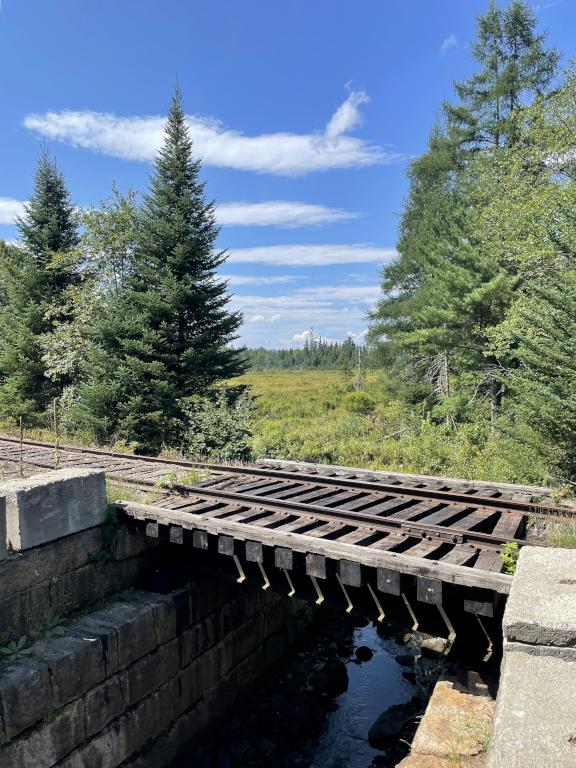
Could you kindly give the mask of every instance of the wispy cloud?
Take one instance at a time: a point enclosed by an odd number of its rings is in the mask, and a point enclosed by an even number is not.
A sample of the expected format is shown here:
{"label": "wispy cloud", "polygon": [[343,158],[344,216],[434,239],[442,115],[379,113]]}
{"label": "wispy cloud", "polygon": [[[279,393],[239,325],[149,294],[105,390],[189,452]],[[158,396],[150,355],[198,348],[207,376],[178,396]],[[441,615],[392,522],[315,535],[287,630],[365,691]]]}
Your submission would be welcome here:
{"label": "wispy cloud", "polygon": [[277,245],[231,249],[228,258],[228,263],[258,263],[272,265],[297,266],[319,266],[335,264],[385,263],[393,259],[397,254],[393,248],[384,248],[361,244],[334,245],[330,244],[311,245],[301,244]]}
{"label": "wispy cloud", "polygon": [[222,279],[227,280],[231,286],[254,285],[269,285],[291,283],[303,279],[302,276],[294,275],[265,276],[251,275],[247,276],[229,275],[221,275]]}
{"label": "wispy cloud", "polygon": [[16,217],[24,215],[24,202],[5,197],[0,197],[0,224],[13,224],[16,218]]}
{"label": "wispy cloud", "polygon": [[234,295],[232,301],[234,306],[244,312],[245,320],[243,335],[248,343],[269,343],[272,338],[275,344],[286,344],[305,341],[307,331],[302,331],[313,326],[316,332],[329,339],[344,339],[348,334],[360,339],[364,331],[367,312],[377,299],[379,294],[378,285],[360,286],[351,286],[343,284],[316,286],[296,289],[278,296]]}
{"label": "wispy cloud", "polygon": [[458,40],[455,34],[451,34],[446,38],[444,39],[440,47],[441,54],[445,54],[449,50],[454,47],[458,46]]}
{"label": "wispy cloud", "polygon": [[[361,120],[360,106],[369,100],[364,92],[352,91],[328,121],[322,130],[303,134],[280,132],[250,136],[226,126],[216,118],[196,115],[187,116],[196,151],[207,165],[286,176],[300,176],[316,171],[365,166],[399,161],[403,156],[348,134]],[[135,116],[123,117],[109,113],[65,110],[28,115],[24,121],[25,127],[46,138],[66,142],[74,146],[129,160],[151,161],[162,143],[164,116]]]}
{"label": "wispy cloud", "polygon": [[219,223],[224,226],[276,226],[288,228],[293,228],[307,226],[316,226],[328,223],[346,222],[358,218],[361,214],[325,206],[295,201],[274,200],[254,203],[250,202],[233,202],[221,204],[216,208],[216,216]]}

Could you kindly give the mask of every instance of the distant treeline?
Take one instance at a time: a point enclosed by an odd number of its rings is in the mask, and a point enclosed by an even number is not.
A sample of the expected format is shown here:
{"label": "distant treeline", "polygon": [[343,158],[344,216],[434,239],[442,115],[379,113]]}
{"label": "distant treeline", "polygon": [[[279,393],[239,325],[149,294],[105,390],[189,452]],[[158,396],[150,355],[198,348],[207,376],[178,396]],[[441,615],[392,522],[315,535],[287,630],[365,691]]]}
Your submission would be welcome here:
{"label": "distant treeline", "polygon": [[303,348],[295,348],[272,350],[261,348],[245,350],[245,358],[250,369],[258,371],[301,369],[342,369],[351,371],[357,368],[359,364],[364,367],[368,364],[368,354],[364,347],[356,344],[351,338],[341,343],[329,342],[319,339],[307,340]]}

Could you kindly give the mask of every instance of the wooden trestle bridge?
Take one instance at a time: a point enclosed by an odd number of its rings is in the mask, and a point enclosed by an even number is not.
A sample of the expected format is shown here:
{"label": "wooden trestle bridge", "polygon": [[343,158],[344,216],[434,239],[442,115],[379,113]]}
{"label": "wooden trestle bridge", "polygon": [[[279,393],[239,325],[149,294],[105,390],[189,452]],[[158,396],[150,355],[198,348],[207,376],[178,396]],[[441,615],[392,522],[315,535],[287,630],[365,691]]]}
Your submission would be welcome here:
{"label": "wooden trestle bridge", "polygon": [[118,503],[125,520],[144,529],[147,535],[190,548],[191,559],[213,557],[241,582],[248,577],[260,579],[262,585],[302,596],[307,588],[316,602],[339,597],[348,611],[359,604],[379,618],[402,611],[413,627],[430,624],[431,613],[446,627],[452,641],[456,625],[466,613],[479,623],[487,639],[485,624],[497,624],[513,577],[503,572],[502,550],[506,542],[524,545],[529,517],[560,515],[544,489],[483,483],[269,460],[246,466],[220,465],[132,455],[7,437],[0,437],[0,472],[3,479],[66,467],[103,469],[110,481],[142,490],[144,503],[129,501]]}

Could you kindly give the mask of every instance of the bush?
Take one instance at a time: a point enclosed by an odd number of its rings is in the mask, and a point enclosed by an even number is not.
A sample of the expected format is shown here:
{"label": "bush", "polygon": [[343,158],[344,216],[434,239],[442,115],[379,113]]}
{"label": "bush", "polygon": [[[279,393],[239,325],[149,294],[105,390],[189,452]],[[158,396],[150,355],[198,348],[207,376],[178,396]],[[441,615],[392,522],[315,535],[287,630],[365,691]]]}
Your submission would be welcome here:
{"label": "bush", "polygon": [[377,405],[373,397],[364,391],[355,391],[346,393],[342,400],[342,407],[348,412],[366,415],[371,414]]}
{"label": "bush", "polygon": [[247,460],[250,455],[249,441],[251,434],[248,423],[254,408],[254,399],[246,389],[220,388],[207,397],[194,396],[181,401],[186,420],[183,441],[185,454],[190,457],[210,457],[220,461]]}

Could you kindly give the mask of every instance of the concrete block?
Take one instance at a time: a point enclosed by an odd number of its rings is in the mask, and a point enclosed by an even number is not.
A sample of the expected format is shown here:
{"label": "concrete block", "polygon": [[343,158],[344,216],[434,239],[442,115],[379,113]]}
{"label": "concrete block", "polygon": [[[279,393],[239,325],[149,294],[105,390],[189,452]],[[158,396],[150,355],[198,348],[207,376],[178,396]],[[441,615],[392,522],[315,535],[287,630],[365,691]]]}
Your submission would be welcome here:
{"label": "concrete block", "polygon": [[106,516],[106,490],[104,473],[99,470],[63,469],[36,476],[8,481],[0,484],[0,494],[5,500],[7,540],[9,548],[20,551],[32,548],[101,524]]}
{"label": "concrete block", "polygon": [[96,640],[71,636],[65,636],[35,643],[34,650],[48,667],[52,683],[53,699],[53,706],[57,709],[61,708],[72,700],[81,696],[105,679],[106,671],[101,643]]}
{"label": "concrete block", "polygon": [[541,646],[547,645],[568,647],[576,645],[576,550],[533,547],[524,547],[521,551],[503,621],[504,636],[506,640]]}
{"label": "concrete block", "polygon": [[157,645],[153,606],[134,603],[120,602],[99,611],[91,616],[100,624],[115,630],[117,641],[118,667],[122,669],[153,650]]}
{"label": "concrete block", "polygon": [[0,765],[4,768],[50,768],[84,741],[84,702],[80,699],[67,706],[63,711],[51,719],[44,722],[41,727],[34,729],[24,736],[10,743],[4,748],[0,750]]}
{"label": "concrete block", "polygon": [[[11,739],[42,720],[53,707],[52,690],[48,666],[34,659],[28,658],[23,658],[3,672],[0,678],[0,705],[6,738]],[[0,765],[4,765],[0,758]]]}
{"label": "concrete block", "polygon": [[4,559],[7,555],[7,542],[6,519],[6,502],[4,497],[0,497],[0,561]]}
{"label": "concrete block", "polygon": [[518,652],[506,654],[501,677],[491,745],[486,768],[543,768],[549,766],[555,768],[573,768],[576,762],[576,663],[557,658]]}
{"label": "concrete block", "polygon": [[85,715],[85,730],[86,738],[89,738],[100,731],[113,720],[121,715],[125,709],[123,693],[119,677],[117,675],[88,691],[84,699]]}
{"label": "concrete block", "polygon": [[134,663],[124,672],[122,686],[124,691],[126,707],[131,706],[151,693],[176,674],[179,666],[179,652],[177,640],[173,639],[170,643],[160,646],[157,650]]}

